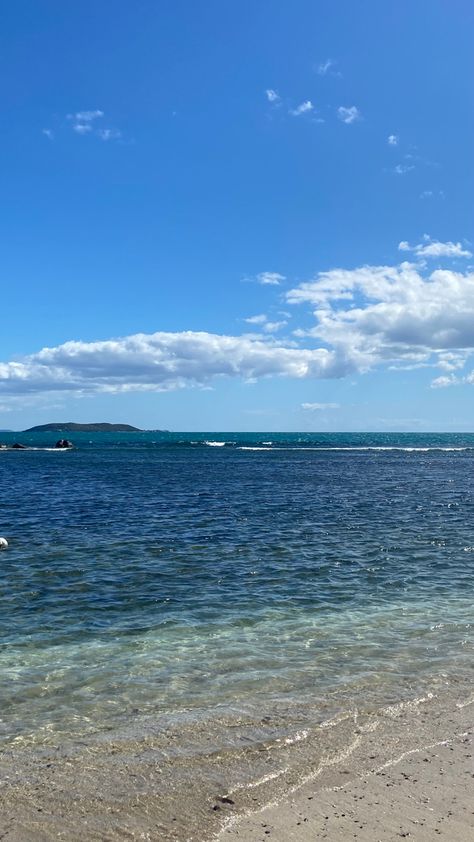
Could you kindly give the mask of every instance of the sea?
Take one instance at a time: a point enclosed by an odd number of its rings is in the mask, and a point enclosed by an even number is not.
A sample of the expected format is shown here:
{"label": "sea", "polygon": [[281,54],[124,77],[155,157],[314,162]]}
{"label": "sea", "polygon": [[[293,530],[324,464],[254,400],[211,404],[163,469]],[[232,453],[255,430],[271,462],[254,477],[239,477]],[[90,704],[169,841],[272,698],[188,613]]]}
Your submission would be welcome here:
{"label": "sea", "polygon": [[[3,443],[22,442],[28,450],[0,450],[0,533],[10,544],[0,555],[0,768],[12,781],[3,816],[13,816],[22,802],[23,838],[76,838],[78,802],[85,806],[89,824],[81,839],[206,839],[239,810],[255,808],[324,768],[330,767],[377,724],[423,710],[446,711],[472,702],[474,623],[474,434],[368,433],[74,433],[72,450],[54,450],[57,433],[0,434]],[[25,798],[49,780],[37,816],[24,811]],[[64,788],[52,783],[55,768]],[[422,727],[419,715],[409,727]]]}

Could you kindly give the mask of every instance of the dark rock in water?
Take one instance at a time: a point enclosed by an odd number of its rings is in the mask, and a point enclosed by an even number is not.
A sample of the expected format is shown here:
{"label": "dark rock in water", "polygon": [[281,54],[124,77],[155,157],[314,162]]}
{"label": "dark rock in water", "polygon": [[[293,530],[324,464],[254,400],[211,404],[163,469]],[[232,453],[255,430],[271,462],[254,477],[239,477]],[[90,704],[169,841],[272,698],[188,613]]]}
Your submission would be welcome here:
{"label": "dark rock in water", "polygon": [[12,445],[12,449],[27,449],[27,447],[26,446],[19,443],[15,443]]}
{"label": "dark rock in water", "polygon": [[56,448],[61,449],[65,449],[72,448],[73,446],[72,442],[66,439],[61,439],[56,442],[55,447]]}

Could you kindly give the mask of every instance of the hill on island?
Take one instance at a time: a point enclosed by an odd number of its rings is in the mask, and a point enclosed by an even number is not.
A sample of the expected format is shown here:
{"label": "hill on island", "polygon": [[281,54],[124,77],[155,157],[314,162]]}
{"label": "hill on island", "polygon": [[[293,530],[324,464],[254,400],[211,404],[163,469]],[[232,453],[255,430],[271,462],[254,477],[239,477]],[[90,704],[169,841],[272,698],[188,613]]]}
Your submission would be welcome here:
{"label": "hill on island", "polygon": [[140,429],[130,425],[124,424],[98,423],[93,423],[85,424],[70,422],[52,423],[35,426],[24,431],[25,433],[38,432],[56,432],[60,433],[65,432],[140,432]]}

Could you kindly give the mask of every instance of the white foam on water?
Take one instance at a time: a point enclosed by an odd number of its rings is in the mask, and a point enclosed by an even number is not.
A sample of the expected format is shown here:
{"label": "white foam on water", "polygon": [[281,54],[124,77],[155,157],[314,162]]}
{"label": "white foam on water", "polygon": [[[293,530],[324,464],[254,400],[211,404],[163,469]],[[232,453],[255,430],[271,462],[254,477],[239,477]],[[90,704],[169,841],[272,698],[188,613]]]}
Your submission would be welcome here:
{"label": "white foam on water", "polygon": [[295,736],[285,738],[283,742],[285,746],[292,745],[301,741],[307,739],[309,735],[309,730],[304,730],[296,732]]}
{"label": "white foam on water", "polygon": [[211,447],[221,447],[225,446],[226,442],[216,441],[205,441],[204,444]]}
{"label": "white foam on water", "polygon": [[255,451],[265,451],[269,450],[278,451],[339,451],[345,452],[358,451],[376,451],[423,452],[458,452],[472,450],[473,448],[465,446],[461,447],[443,447],[439,446],[421,447],[391,446],[328,446],[322,445],[320,446],[301,446],[297,447],[291,446],[278,446],[274,447],[264,446],[241,446],[237,447],[238,450]]}
{"label": "white foam on water", "polygon": [[298,450],[302,448],[276,448],[269,446],[241,446],[237,448],[238,450],[253,451],[264,451],[277,450],[275,451],[284,450]]}
{"label": "white foam on water", "polygon": [[396,717],[406,710],[410,710],[430,701],[434,698],[434,694],[430,692],[425,696],[401,702],[394,705],[390,705],[382,708],[382,713]]}

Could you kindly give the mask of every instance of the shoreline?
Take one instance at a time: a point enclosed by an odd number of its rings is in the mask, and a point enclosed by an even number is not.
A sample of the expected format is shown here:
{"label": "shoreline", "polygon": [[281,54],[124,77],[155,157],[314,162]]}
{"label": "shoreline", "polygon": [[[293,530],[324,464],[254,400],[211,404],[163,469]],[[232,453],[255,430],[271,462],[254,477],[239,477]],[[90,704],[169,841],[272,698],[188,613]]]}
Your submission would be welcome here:
{"label": "shoreline", "polygon": [[466,730],[450,738],[411,750],[362,776],[334,786],[315,790],[314,783],[308,783],[281,801],[228,824],[214,838],[216,842],[256,842],[260,840],[306,842],[323,838],[329,842],[357,839],[367,842],[387,842],[401,838],[409,838],[416,842],[430,842],[437,838],[467,842],[473,838],[474,824],[473,797],[474,792],[473,728],[471,724]]}
{"label": "shoreline", "polygon": [[[210,745],[206,754],[193,759],[182,745],[182,733],[156,732],[136,740],[106,733],[96,740],[37,747],[13,747],[0,754],[0,836],[10,842],[46,842],[58,838],[72,842],[114,842],[125,839],[158,842],[258,842],[264,840],[306,842],[316,839],[339,840],[362,839],[366,842],[397,840],[405,832],[415,841],[437,838],[448,824],[457,821],[455,836],[462,842],[472,837],[474,817],[467,807],[474,791],[474,763],[471,756],[474,698],[455,699],[451,690],[441,697],[429,695],[376,710],[348,713],[280,745],[259,743],[238,750]],[[393,824],[400,813],[405,821]],[[455,807],[445,806],[456,797]],[[431,752],[427,762],[422,754]],[[381,828],[381,810],[385,817]]]}

